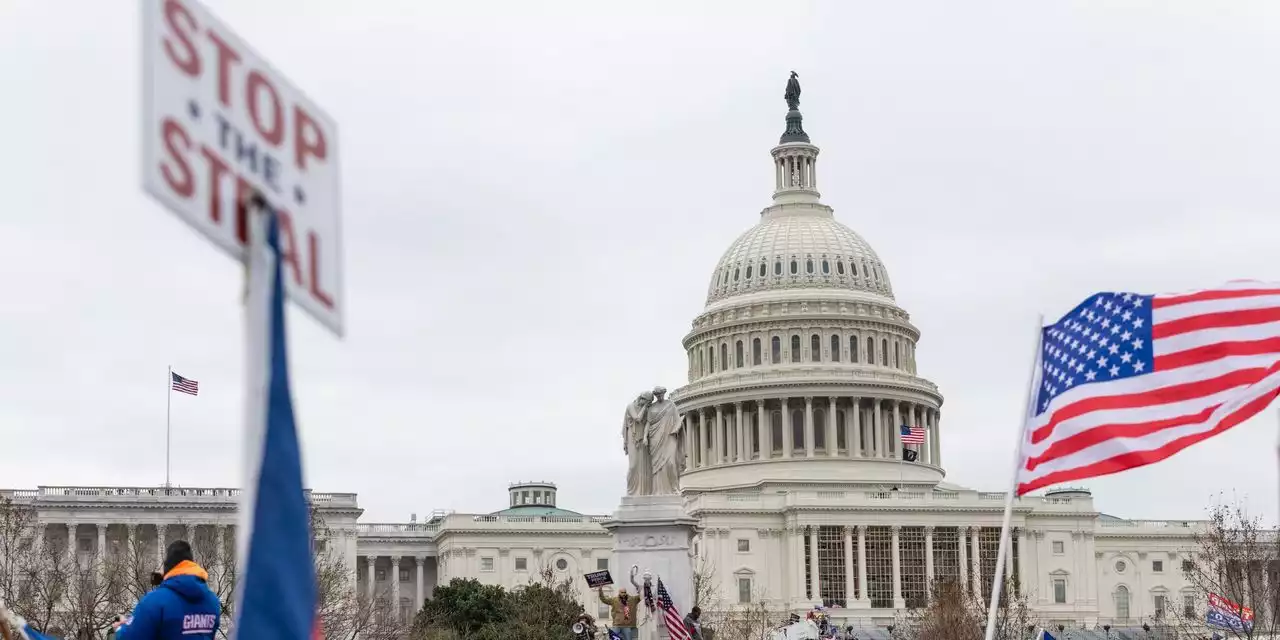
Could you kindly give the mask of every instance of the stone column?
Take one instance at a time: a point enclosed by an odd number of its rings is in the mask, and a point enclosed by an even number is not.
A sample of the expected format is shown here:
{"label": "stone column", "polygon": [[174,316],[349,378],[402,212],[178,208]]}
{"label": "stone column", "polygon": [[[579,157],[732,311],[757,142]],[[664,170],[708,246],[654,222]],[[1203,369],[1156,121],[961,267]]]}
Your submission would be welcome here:
{"label": "stone column", "polygon": [[[1024,526],[1018,531],[1021,538],[1018,552],[1019,556],[1018,595],[1026,595],[1035,596],[1035,589],[1034,578],[1028,580],[1029,576],[1034,576],[1031,559],[1032,553],[1032,532]],[[1030,586],[1032,591],[1027,591]]]}
{"label": "stone column", "polygon": [[78,523],[74,521],[65,524],[66,530],[66,538],[67,542],[64,554],[69,562],[74,562],[77,557],[77,548],[78,542],[77,537]]}
{"label": "stone column", "polygon": [[981,559],[982,553],[980,547],[980,532],[981,528],[976,526],[971,528],[972,548],[973,552],[971,560],[972,566],[973,589],[975,594],[981,595],[983,590],[982,586],[983,582],[981,572]]}
{"label": "stone column", "polygon": [[961,586],[967,590],[969,582],[968,578],[969,570],[968,554],[966,550],[966,541],[968,537],[968,527],[957,527],[958,553],[958,564]]}
{"label": "stone column", "polygon": [[702,408],[699,413],[700,417],[699,422],[699,439],[697,444],[699,460],[699,467],[707,467],[711,459],[709,455],[709,437],[713,431],[713,426],[707,408]]}
{"label": "stone column", "polygon": [[724,437],[724,416],[722,408],[718,405],[712,409],[715,411],[715,419],[712,442],[713,449],[712,464],[721,464],[725,461],[723,435]]}
{"label": "stone column", "polygon": [[848,609],[856,598],[855,587],[855,566],[857,559],[854,554],[853,539],[853,527],[843,527],[844,543],[845,569],[845,607]]}
{"label": "stone column", "polygon": [[900,540],[900,525],[893,525],[891,529],[892,543],[892,561],[893,591],[894,607],[898,609],[906,608],[902,593],[901,559]]}
{"label": "stone column", "polygon": [[791,531],[791,541],[793,562],[791,566],[793,575],[791,581],[794,598],[793,604],[805,601],[805,561],[803,536],[805,531],[804,527],[797,525]]}
{"label": "stone column", "polygon": [[862,457],[864,453],[862,446],[861,404],[861,398],[855,396],[852,400],[852,417],[851,422],[852,426],[851,441],[849,444],[850,453],[852,457]]}
{"label": "stone column", "polygon": [[736,432],[737,450],[736,461],[742,462],[747,460],[746,432],[742,402],[735,402],[736,416]]}
{"label": "stone column", "polygon": [[163,571],[163,565],[167,543],[166,541],[168,529],[168,526],[164,524],[156,524],[157,536],[156,549],[157,565]]}
{"label": "stone column", "polygon": [[941,466],[941,449],[940,426],[940,411],[935,409],[930,409],[930,419],[933,429],[933,439],[934,445],[931,449],[934,466]]}
{"label": "stone column", "polygon": [[141,552],[140,542],[137,536],[137,525],[134,523],[126,523],[126,538],[123,547],[124,553],[128,554],[127,561],[131,563],[135,561],[133,554]]}
{"label": "stone column", "polygon": [[819,530],[818,526],[809,526],[809,547],[810,553],[809,560],[810,582],[811,599],[816,602],[822,602],[821,588],[818,557],[818,544]]}
{"label": "stone column", "polygon": [[791,418],[788,398],[781,398],[782,432],[783,441],[782,451],[784,459],[793,457],[793,428],[791,422]]}
{"label": "stone column", "polygon": [[837,398],[833,396],[828,398],[829,402],[829,407],[827,415],[827,423],[826,449],[828,456],[839,456],[837,425]]}
{"label": "stone column", "polygon": [[397,555],[391,557],[391,573],[389,577],[391,581],[391,609],[398,617],[400,610],[400,565],[402,558]]}
{"label": "stone column", "polygon": [[366,596],[371,601],[375,598],[376,592],[376,556],[366,556],[366,575],[367,579],[366,586]]}
{"label": "stone column", "polygon": [[925,590],[926,602],[928,602],[930,597],[933,584],[935,580],[935,573],[934,550],[933,540],[934,526],[927,526],[924,528],[925,538],[926,586]]}
{"label": "stone column", "polygon": [[680,449],[684,451],[683,469],[688,470],[693,468],[693,449],[690,445],[692,433],[690,417],[688,413],[681,415],[680,438],[683,445]]}
{"label": "stone column", "polygon": [[806,457],[814,457],[815,451],[815,440],[813,406],[813,397],[804,397],[805,403],[804,444]]}
{"label": "stone column", "polygon": [[859,600],[864,602],[869,600],[867,580],[866,553],[865,537],[866,529],[866,525],[856,525],[857,533],[857,565],[859,589]]}
{"label": "stone column", "polygon": [[420,608],[425,601],[424,586],[424,577],[426,560],[426,556],[414,556],[413,561],[415,569],[415,580],[416,582],[414,611]]}
{"label": "stone column", "polygon": [[881,400],[875,397],[872,401],[872,418],[874,439],[873,443],[874,457],[882,458],[886,458],[886,447],[884,434]]}
{"label": "stone column", "polygon": [[771,424],[769,424],[764,400],[757,400],[757,417],[755,427],[758,431],[758,439],[760,443],[759,459],[766,459],[770,457],[772,449],[771,444]]}
{"label": "stone column", "polygon": [[107,541],[106,537],[107,531],[109,525],[104,523],[100,523],[96,525],[97,529],[97,555],[100,563],[105,560],[107,552]]}
{"label": "stone column", "polygon": [[900,411],[901,402],[894,400],[892,404],[893,414],[893,424],[891,428],[891,438],[893,458],[902,459],[903,455],[903,447],[901,435],[901,427],[903,423]]}

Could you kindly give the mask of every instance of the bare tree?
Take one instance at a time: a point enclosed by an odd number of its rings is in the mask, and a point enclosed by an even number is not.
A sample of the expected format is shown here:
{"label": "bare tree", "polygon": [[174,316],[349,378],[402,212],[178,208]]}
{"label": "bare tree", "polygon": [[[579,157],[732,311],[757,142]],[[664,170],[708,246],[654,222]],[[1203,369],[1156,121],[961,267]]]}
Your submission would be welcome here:
{"label": "bare tree", "polygon": [[705,611],[720,605],[720,590],[717,582],[718,578],[716,568],[712,562],[704,558],[696,558],[693,573],[693,589],[691,607],[696,606]]}
{"label": "bare tree", "polygon": [[728,604],[717,600],[710,601],[709,606],[698,605],[702,611],[701,623],[703,627],[704,637],[713,637],[717,640],[769,640],[773,635],[773,631],[788,624],[788,613],[785,607],[773,604],[763,590],[753,590],[749,603]]}
{"label": "bare tree", "polygon": [[[896,622],[893,636],[905,640],[983,640],[989,611],[984,599],[971,593],[960,584],[953,581],[937,581],[931,585],[928,607],[910,612]],[[995,640],[1029,640],[1037,634],[1037,620],[1025,596],[1017,595],[1016,580],[1005,586],[997,612]]]}
{"label": "bare tree", "polygon": [[354,576],[354,567],[348,566],[343,549],[336,548],[337,538],[318,510],[313,507],[311,511],[311,526],[313,534],[313,552],[317,582],[318,609],[325,638],[329,640],[393,640],[405,637],[411,626],[413,611],[400,611],[400,603],[393,601],[388,589],[384,589],[369,597],[358,593]]}
{"label": "bare tree", "polygon": [[[1280,633],[1280,537],[1275,527],[1264,525],[1260,519],[1249,514],[1242,503],[1220,503],[1211,507],[1207,526],[1195,534],[1195,557],[1184,561],[1180,568],[1191,588],[1176,596],[1176,602],[1167,602],[1145,624],[1153,636],[1172,638],[1202,638],[1217,633],[1225,637],[1244,638],[1274,638]],[[1237,618],[1248,618],[1246,608],[1252,612],[1252,625],[1220,626],[1210,629],[1205,622],[1211,599]]]}

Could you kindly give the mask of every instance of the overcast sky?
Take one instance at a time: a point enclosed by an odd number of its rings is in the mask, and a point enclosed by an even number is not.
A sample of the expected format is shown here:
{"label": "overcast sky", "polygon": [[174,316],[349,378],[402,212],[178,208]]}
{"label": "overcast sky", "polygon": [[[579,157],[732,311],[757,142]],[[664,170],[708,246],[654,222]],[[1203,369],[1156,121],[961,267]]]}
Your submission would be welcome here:
{"label": "overcast sky", "polygon": [[[302,312],[291,315],[292,366],[310,484],[318,491],[358,492],[367,522],[400,520],[438,508],[483,512],[503,508],[510,480],[553,479],[567,508],[604,514],[624,490],[625,464],[618,436],[624,407],[643,388],[684,384],[686,361],[680,341],[704,303],[711,270],[732,239],[756,222],[773,186],[768,152],[782,131],[787,71],[800,72],[806,128],[821,149],[820,189],[838,218],[868,239],[888,266],[898,300],[922,331],[918,369],[945,394],[941,434],[948,481],[984,490],[1004,491],[1032,353],[1035,314],[1060,315],[1096,289],[1156,292],[1203,287],[1236,278],[1278,279],[1276,243],[1280,233],[1280,5],[1267,2],[704,2],[464,2],[310,2],[206,0],[209,7],[338,120],[341,136],[348,336],[339,342]],[[6,292],[0,314],[0,486],[162,484],[167,366],[200,382],[200,397],[173,397],[174,481],[190,487],[238,483],[242,364],[241,269],[141,191],[139,170],[140,42],[137,2],[0,0],[0,268]],[[1195,518],[1219,492],[1246,495],[1254,511],[1276,514],[1275,408],[1216,439],[1155,466],[1090,482],[1099,510],[1131,518]]]}

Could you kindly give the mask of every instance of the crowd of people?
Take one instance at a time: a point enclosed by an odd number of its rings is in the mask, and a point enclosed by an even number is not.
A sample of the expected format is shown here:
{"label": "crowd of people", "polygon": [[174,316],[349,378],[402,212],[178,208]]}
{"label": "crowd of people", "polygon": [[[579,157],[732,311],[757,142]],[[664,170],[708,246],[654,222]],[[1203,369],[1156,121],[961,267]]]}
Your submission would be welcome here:
{"label": "crowd of people", "polygon": [[[108,638],[114,640],[197,640],[215,637],[221,624],[221,602],[208,586],[208,572],[195,562],[192,548],[187,541],[177,540],[167,546],[161,571],[153,573],[151,579],[152,589],[140,599],[131,615],[122,615],[116,618],[107,633]],[[21,617],[0,605],[0,637],[4,640],[58,640],[30,627]]]}

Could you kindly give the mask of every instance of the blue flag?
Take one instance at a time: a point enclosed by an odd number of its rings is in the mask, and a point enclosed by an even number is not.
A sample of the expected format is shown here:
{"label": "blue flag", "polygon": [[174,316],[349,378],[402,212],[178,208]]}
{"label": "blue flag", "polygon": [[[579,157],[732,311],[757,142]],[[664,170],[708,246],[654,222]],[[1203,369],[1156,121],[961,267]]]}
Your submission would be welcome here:
{"label": "blue flag", "polygon": [[317,584],[312,556],[309,506],[305,499],[300,445],[291,398],[287,359],[284,282],[282,278],[279,221],[268,209],[250,243],[248,260],[247,321],[246,332],[248,351],[245,439],[245,474],[238,538],[239,577],[236,594],[232,637],[249,639],[310,640],[317,624]]}
{"label": "blue flag", "polygon": [[58,640],[58,639],[41,633],[37,631],[28,624],[23,626],[22,633],[24,635],[26,640]]}

